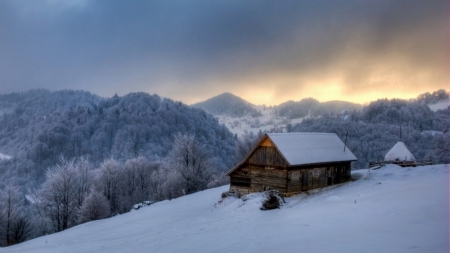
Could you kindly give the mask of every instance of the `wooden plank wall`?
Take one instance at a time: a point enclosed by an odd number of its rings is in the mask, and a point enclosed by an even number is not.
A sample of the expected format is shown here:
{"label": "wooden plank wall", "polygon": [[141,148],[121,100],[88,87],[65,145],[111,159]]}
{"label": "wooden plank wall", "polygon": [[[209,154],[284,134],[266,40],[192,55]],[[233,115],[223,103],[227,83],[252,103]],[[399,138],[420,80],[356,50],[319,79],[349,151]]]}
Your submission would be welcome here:
{"label": "wooden plank wall", "polygon": [[277,151],[272,142],[269,138],[265,138],[260,144],[260,145],[255,151],[249,158],[247,162],[253,164],[265,165],[282,166],[287,166],[288,164],[287,163],[280,153]]}
{"label": "wooden plank wall", "polygon": [[264,146],[259,146],[255,151],[253,155],[249,158],[248,162],[252,164],[270,165],[277,166],[287,166],[287,164],[284,159],[274,147]]}
{"label": "wooden plank wall", "polygon": [[[321,188],[328,186],[345,182],[350,179],[350,163],[346,164],[332,165],[314,168],[293,169],[289,170],[288,175],[288,187],[287,192],[297,192],[314,189]],[[303,185],[304,180],[304,176],[307,184]]]}
{"label": "wooden plank wall", "polygon": [[286,192],[287,188],[286,189],[287,183],[286,185],[287,175],[287,169],[279,169],[272,167],[264,167],[249,165],[251,181],[251,191],[262,191],[270,189],[273,190],[277,190],[281,192]]}

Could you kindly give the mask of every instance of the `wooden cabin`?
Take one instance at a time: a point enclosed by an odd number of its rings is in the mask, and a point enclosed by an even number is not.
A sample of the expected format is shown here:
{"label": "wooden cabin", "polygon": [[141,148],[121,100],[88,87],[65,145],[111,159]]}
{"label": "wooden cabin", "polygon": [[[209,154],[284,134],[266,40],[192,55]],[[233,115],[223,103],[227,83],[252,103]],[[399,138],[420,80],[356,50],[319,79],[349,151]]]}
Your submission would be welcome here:
{"label": "wooden cabin", "polygon": [[358,160],[348,148],[344,148],[344,144],[335,133],[268,133],[263,136],[256,145],[249,153],[244,160],[227,173],[230,178],[230,191],[234,191],[238,192],[240,196],[253,192],[269,190],[277,190],[286,196],[289,196],[300,192],[341,183],[350,180],[351,162]]}

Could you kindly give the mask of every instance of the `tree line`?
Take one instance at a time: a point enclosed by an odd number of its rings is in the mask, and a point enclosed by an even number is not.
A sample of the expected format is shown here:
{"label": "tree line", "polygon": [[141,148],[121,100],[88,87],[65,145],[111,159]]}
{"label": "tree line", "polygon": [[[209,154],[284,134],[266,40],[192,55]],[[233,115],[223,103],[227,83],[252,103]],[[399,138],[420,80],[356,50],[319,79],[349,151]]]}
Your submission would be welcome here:
{"label": "tree line", "polygon": [[122,97],[116,95],[110,98],[101,98],[84,91],[64,91],[52,92],[44,90],[33,90],[28,92],[0,95],[0,152],[12,156],[10,160],[0,160],[0,182],[12,181],[24,188],[37,188],[43,183],[46,169],[56,164],[61,155],[69,159],[83,156],[97,168],[104,160],[112,158],[121,162],[140,156],[153,160],[157,160],[167,156],[174,142],[174,133],[193,133],[207,146],[211,153],[218,161],[216,170],[225,171],[236,163],[234,149],[237,138],[224,126],[219,124],[213,116],[200,109],[195,109],[181,103],[145,93],[131,93]]}
{"label": "tree line", "polygon": [[58,164],[48,169],[45,176],[45,180],[41,187],[33,193],[29,192],[26,200],[18,187],[8,184],[0,193],[0,246],[8,246],[34,237],[61,231],[85,222],[109,217],[130,211],[134,204],[146,201],[157,201],[175,198],[209,188],[227,184],[228,180],[224,177],[224,173],[213,169],[217,166],[217,160],[213,157],[205,144],[195,134],[185,134],[177,133],[174,138],[174,145],[165,159],[151,160],[141,156],[121,162],[112,158],[105,160],[96,168],[84,157],[69,159],[61,157]]}

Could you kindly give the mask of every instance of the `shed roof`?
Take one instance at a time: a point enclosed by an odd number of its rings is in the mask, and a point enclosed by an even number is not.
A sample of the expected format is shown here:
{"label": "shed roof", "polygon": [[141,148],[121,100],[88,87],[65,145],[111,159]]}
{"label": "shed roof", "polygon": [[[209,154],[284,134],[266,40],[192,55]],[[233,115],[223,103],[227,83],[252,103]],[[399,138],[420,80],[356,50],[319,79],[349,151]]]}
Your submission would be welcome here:
{"label": "shed roof", "polygon": [[402,161],[415,161],[415,157],[412,154],[407,148],[405,144],[403,142],[399,141],[391,148],[385,156],[385,161],[393,161],[397,160]]}
{"label": "shed roof", "polygon": [[280,152],[291,166],[297,165],[308,164],[323,163],[341,161],[353,161],[358,159],[354,155],[347,147],[344,153],[344,144],[335,133],[269,133],[267,135],[272,141]]}
{"label": "shed roof", "polygon": [[252,154],[265,138],[269,138],[274,143],[275,147],[287,161],[290,166],[294,166],[312,164],[351,161],[356,161],[357,159],[354,155],[347,147],[344,153],[344,144],[335,133],[266,133],[263,137],[243,161],[226,174],[228,175],[244,163]]}

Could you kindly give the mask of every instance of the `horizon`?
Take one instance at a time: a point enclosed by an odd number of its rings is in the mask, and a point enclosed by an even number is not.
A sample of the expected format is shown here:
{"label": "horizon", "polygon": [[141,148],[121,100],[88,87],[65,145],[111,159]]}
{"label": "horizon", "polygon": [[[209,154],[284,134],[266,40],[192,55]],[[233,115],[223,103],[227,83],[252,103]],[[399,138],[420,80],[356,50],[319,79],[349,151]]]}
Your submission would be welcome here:
{"label": "horizon", "polygon": [[48,0],[38,3],[8,0],[0,2],[0,94],[24,91],[35,88],[54,90],[68,89],[85,90],[103,97],[142,91],[190,104],[200,102],[224,92],[230,92],[254,104],[276,105],[289,100],[297,101],[309,97],[322,101],[338,100],[366,104],[381,98],[409,99],[423,93],[449,88],[449,2],[442,0],[430,2],[417,1],[355,2],[327,0],[319,3],[254,1],[239,3],[224,1],[211,2],[207,1],[174,3],[153,1],[141,2],[117,1],[112,2]]}
{"label": "horizon", "polygon": [[[166,97],[156,93],[151,93],[144,91],[132,91],[128,93],[124,94],[116,94],[109,96],[103,96],[92,92],[87,90],[75,89],[64,89],[54,90],[42,88],[34,88],[24,91],[18,91],[7,93],[0,93],[0,95],[6,95],[15,93],[28,92],[34,90],[46,90],[50,92],[71,91],[79,91],[88,92],[93,95],[99,96],[99,97],[107,99],[117,95],[121,97],[125,96],[132,93],[137,93],[142,92],[151,95],[158,95],[162,99],[168,98],[174,101],[179,101],[189,106],[195,105],[195,104],[204,102],[210,99],[220,96],[224,94],[230,94],[246,101],[256,106],[278,106],[281,104],[292,101],[294,102],[298,102],[309,98],[314,99],[321,103],[334,102],[332,101],[348,102],[356,104],[363,106],[366,106],[373,102],[380,100],[386,99],[390,100],[393,99],[410,100],[414,100],[418,98],[418,96],[427,93],[433,94],[431,93],[435,92],[439,90],[427,91],[423,93],[417,94],[416,96],[407,98],[400,98],[394,97],[392,98],[382,97],[363,103],[359,103],[340,99],[326,100],[320,100],[316,98],[312,97],[305,97],[298,100],[288,99],[290,100],[283,101],[277,104],[256,104],[251,102],[247,100],[242,97],[232,93],[233,92],[226,91],[216,95],[214,95],[201,101],[188,104],[183,101],[174,99],[175,98]],[[443,90],[447,93],[450,93],[445,89],[438,89]]]}

